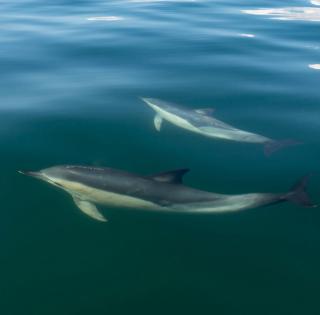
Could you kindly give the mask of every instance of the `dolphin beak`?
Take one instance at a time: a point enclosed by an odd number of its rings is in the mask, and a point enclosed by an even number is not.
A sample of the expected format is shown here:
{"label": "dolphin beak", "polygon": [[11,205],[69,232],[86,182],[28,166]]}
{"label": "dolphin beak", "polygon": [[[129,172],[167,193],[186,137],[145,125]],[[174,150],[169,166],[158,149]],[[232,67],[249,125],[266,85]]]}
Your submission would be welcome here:
{"label": "dolphin beak", "polygon": [[156,111],[158,106],[155,104],[152,98],[149,98],[141,97],[141,100],[154,110]]}
{"label": "dolphin beak", "polygon": [[141,100],[148,104],[149,104],[150,99],[149,98],[141,97],[140,98]]}
{"label": "dolphin beak", "polygon": [[27,171],[23,171],[19,170],[18,173],[29,176],[38,178],[42,178],[42,174],[39,172]]}

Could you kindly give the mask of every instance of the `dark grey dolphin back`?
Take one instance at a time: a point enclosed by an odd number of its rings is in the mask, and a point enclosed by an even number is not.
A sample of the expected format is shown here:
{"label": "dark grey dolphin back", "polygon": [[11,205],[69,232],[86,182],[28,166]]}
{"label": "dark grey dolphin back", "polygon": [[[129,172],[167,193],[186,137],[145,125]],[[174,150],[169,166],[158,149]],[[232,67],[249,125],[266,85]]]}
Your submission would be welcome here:
{"label": "dark grey dolphin back", "polygon": [[208,192],[202,191],[187,187],[181,184],[183,175],[190,170],[182,169],[160,173],[149,176],[141,176],[123,171],[109,168],[101,168],[77,166],[65,166],[65,179],[83,184],[98,189],[116,193],[126,195],[145,200],[161,205],[165,206],[177,203],[188,203],[206,201],[211,201],[216,199],[218,195]]}

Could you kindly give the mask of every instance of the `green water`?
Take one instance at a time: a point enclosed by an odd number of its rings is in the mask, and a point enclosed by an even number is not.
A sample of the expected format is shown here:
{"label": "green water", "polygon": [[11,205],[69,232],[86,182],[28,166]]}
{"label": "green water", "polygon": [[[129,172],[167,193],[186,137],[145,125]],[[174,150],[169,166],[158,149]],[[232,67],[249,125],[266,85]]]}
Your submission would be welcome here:
{"label": "green water", "polygon": [[[167,1],[163,2],[123,1],[42,1],[3,1],[0,15],[2,21],[0,61],[2,78],[0,88],[1,205],[0,226],[1,252],[0,315],[167,314],[280,315],[319,314],[320,253],[319,209],[305,209],[289,203],[231,214],[211,215],[164,214],[122,209],[100,208],[110,221],[104,225],[87,217],[77,209],[67,194],[42,182],[18,174],[16,170],[36,170],[59,164],[72,164],[106,166],[144,174],[186,167],[192,170],[185,178],[186,185],[214,192],[230,194],[253,192],[285,192],[301,176],[314,171],[308,190],[314,201],[319,202],[319,162],[320,72],[307,66],[320,63],[319,22],[275,20],[268,17],[244,14],[240,10],[294,6],[312,7],[307,1],[262,1],[253,3],[244,1]],[[140,101],[139,96],[154,97],[179,103],[191,108],[215,107],[215,117],[238,127],[278,139],[291,138],[301,141],[302,145],[284,149],[270,158],[265,157],[261,146],[210,140],[164,122],[160,134],[153,127],[153,111]],[[88,17],[117,16],[118,20],[95,21]],[[242,33],[255,34],[253,38],[242,37]]]}

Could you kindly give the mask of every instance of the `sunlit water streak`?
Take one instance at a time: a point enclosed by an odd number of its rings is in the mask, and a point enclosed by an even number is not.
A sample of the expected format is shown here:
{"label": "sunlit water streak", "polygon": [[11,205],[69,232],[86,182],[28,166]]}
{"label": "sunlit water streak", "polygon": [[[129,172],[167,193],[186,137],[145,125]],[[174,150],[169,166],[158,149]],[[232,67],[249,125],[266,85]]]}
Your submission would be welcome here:
{"label": "sunlit water streak", "polygon": [[286,20],[297,20],[317,22],[320,21],[320,9],[318,8],[304,7],[288,7],[286,8],[278,8],[260,9],[246,10],[242,10],[243,13],[255,15],[263,15],[272,16],[273,19]]}
{"label": "sunlit water streak", "polygon": [[99,16],[95,17],[88,17],[87,20],[90,21],[120,21],[124,19],[123,17],[115,16]]}
{"label": "sunlit water streak", "polygon": [[320,64],[310,64],[309,67],[316,70],[320,70]]}
{"label": "sunlit water streak", "polygon": [[242,36],[241,37],[253,38],[256,36],[254,34],[242,33],[238,35]]}
{"label": "sunlit water streak", "polygon": [[320,5],[320,1],[318,0],[311,0],[310,3],[314,5]]}

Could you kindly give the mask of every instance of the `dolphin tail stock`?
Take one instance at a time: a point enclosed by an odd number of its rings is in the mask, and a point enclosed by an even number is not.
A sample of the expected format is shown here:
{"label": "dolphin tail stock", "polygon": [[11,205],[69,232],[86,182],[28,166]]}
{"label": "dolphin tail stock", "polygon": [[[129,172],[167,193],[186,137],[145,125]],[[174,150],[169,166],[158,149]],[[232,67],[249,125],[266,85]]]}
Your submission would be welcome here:
{"label": "dolphin tail stock", "polygon": [[306,188],[308,181],[311,176],[311,174],[305,176],[300,179],[293,185],[288,193],[283,196],[283,200],[289,201],[304,207],[318,207],[318,205],[313,203],[307,193]]}
{"label": "dolphin tail stock", "polygon": [[275,152],[281,149],[286,147],[291,146],[302,144],[303,143],[292,139],[285,139],[283,140],[271,140],[265,143],[264,146],[264,151],[265,155],[269,157],[270,156]]}

